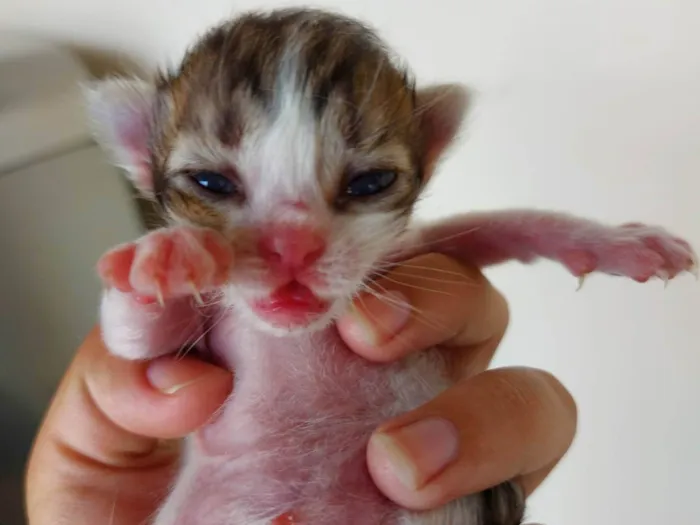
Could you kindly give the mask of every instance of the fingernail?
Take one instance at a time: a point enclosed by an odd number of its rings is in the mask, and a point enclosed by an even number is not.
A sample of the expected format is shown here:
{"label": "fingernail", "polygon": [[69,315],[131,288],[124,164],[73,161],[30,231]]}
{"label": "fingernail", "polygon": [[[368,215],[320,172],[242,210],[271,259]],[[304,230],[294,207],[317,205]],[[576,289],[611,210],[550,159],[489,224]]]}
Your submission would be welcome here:
{"label": "fingernail", "polygon": [[350,314],[352,320],[351,331],[354,338],[364,345],[373,346],[384,342],[394,336],[406,325],[411,313],[411,306],[404,294],[398,291],[389,291],[378,297],[374,295],[364,296],[361,301],[356,301]]}
{"label": "fingernail", "polygon": [[432,478],[441,472],[457,459],[459,447],[459,438],[457,428],[448,420],[437,418],[429,418],[398,429],[393,429],[386,433],[377,433],[370,439],[370,445],[375,447],[386,463],[384,467],[402,484],[410,490],[419,490]]}
{"label": "fingernail", "polygon": [[148,380],[154,388],[170,396],[204,377],[201,369],[198,365],[193,367],[191,362],[187,361],[178,361],[168,358],[162,358],[154,361],[150,364],[146,372]]}

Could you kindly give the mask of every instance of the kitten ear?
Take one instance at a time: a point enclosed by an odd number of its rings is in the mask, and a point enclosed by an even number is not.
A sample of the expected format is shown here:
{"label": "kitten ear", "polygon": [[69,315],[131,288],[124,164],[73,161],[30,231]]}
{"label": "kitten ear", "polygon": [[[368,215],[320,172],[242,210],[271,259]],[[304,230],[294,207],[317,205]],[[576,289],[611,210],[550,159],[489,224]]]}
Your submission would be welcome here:
{"label": "kitten ear", "polygon": [[93,132],[96,140],[109,156],[115,165],[125,170],[132,183],[145,197],[153,198],[153,182],[149,147],[153,123],[153,114],[156,98],[156,89],[154,85],[138,79],[110,79],[93,82],[82,87],[86,99],[88,116],[91,121]]}
{"label": "kitten ear", "polygon": [[454,140],[460,130],[469,108],[470,96],[469,90],[461,84],[441,84],[426,87],[418,90],[416,96],[417,110],[422,136],[424,171],[426,181],[432,174],[436,165]]}

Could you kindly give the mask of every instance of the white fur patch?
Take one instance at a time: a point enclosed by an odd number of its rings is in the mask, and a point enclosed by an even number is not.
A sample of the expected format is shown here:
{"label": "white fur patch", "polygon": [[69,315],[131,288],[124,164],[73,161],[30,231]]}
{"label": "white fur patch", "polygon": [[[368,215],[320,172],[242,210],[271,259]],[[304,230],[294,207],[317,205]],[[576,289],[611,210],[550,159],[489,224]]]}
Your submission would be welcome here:
{"label": "white fur patch", "polygon": [[274,111],[265,122],[243,138],[237,158],[237,165],[248,181],[251,188],[251,206],[256,216],[261,219],[265,216],[268,221],[277,218],[277,209],[280,203],[301,201],[313,205],[318,205],[318,201],[321,197],[317,176],[317,161],[319,153],[317,143],[317,122],[314,116],[310,100],[301,93],[291,79],[282,86]]}

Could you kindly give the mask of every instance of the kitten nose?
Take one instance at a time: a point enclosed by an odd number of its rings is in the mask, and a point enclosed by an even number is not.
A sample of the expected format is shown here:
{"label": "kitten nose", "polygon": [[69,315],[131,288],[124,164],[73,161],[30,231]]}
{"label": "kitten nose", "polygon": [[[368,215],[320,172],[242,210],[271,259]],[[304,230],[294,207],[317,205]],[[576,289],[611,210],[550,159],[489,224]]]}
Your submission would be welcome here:
{"label": "kitten nose", "polygon": [[322,256],[326,246],[324,239],[317,231],[308,227],[298,226],[275,227],[261,237],[259,244],[259,253],[264,260],[273,265],[279,265],[288,270],[299,270],[310,266]]}

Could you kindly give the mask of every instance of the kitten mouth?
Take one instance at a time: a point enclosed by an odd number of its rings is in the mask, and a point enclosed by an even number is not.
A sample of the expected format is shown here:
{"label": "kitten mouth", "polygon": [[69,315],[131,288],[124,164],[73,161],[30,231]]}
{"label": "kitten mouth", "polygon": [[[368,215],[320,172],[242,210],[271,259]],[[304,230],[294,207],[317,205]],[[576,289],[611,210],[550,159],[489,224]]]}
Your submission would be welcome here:
{"label": "kitten mouth", "polygon": [[274,291],[271,295],[264,299],[258,300],[251,305],[257,315],[271,324],[289,326],[298,326],[310,323],[330,309],[330,303],[320,298],[308,287],[295,280]]}

